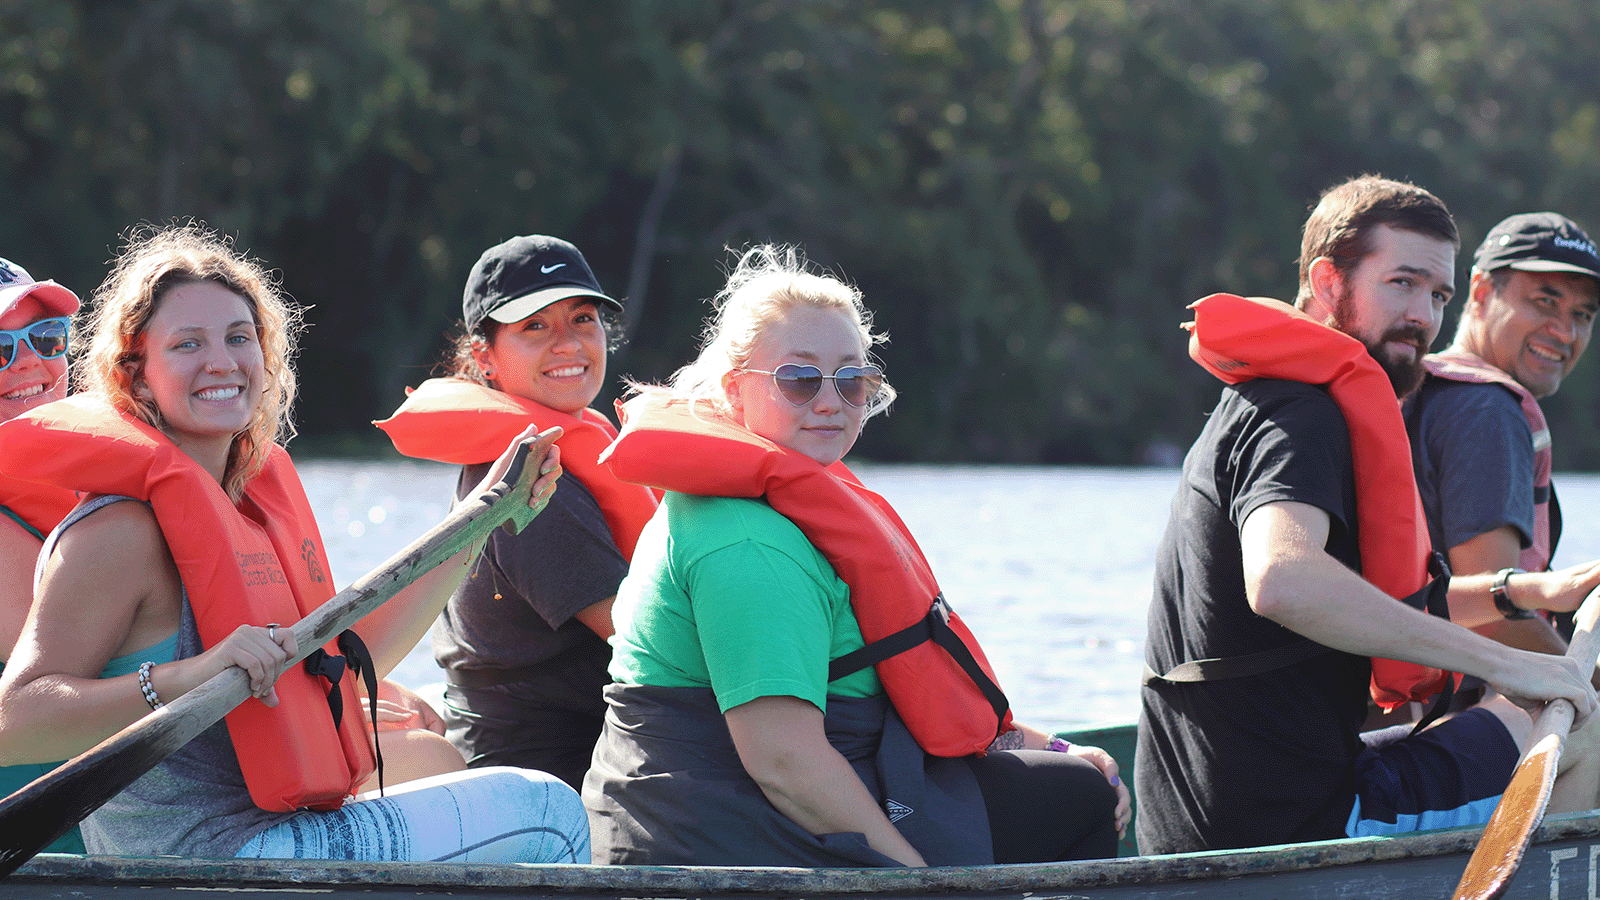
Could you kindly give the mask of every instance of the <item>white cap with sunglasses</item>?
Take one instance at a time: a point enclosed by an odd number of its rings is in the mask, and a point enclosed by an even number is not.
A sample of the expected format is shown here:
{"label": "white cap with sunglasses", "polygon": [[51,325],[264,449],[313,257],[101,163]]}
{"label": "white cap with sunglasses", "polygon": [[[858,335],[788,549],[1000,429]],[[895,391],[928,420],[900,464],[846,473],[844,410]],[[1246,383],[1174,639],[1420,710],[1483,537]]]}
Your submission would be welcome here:
{"label": "white cap with sunglasses", "polygon": [[80,301],[75,293],[53,281],[35,281],[24,267],[0,257],[0,316],[9,312],[24,298],[31,296],[41,305],[49,317],[70,316],[80,308]]}

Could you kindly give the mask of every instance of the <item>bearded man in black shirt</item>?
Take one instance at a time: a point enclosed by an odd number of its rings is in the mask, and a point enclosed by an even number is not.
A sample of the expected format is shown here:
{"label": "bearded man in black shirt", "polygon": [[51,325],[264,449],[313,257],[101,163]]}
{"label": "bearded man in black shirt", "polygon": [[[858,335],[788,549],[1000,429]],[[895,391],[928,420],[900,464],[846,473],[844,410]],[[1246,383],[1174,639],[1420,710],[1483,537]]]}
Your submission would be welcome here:
{"label": "bearded man in black shirt", "polygon": [[[1593,809],[1600,768],[1590,716],[1597,704],[1586,673],[1568,658],[1518,650],[1478,636],[1467,628],[1502,617],[1490,598],[1490,575],[1441,580],[1431,596],[1448,595],[1449,621],[1401,601],[1425,599],[1427,541],[1397,399],[1415,389],[1453,289],[1458,232],[1442,201],[1412,185],[1364,175],[1325,192],[1304,228],[1296,306],[1216,294],[1196,304],[1195,357],[1229,384],[1189,454],[1158,556],[1149,626],[1135,779],[1141,797],[1137,840],[1147,854],[1222,849],[1483,823],[1499,799],[1532,726],[1524,707],[1562,696],[1575,704],[1578,722],[1552,801],[1552,810]],[[1413,736],[1407,726],[1363,735],[1369,693],[1392,704],[1423,697],[1448,680],[1437,670],[1475,674],[1504,695]]]}

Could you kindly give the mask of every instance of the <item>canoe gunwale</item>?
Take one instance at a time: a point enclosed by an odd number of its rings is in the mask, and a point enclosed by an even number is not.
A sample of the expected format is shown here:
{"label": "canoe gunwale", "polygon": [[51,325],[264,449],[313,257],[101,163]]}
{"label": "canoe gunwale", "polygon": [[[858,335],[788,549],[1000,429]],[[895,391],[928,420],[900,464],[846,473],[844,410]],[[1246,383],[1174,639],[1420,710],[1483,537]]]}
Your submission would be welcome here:
{"label": "canoe gunwale", "polygon": [[[221,860],[40,855],[7,879],[8,885],[73,883],[230,886],[272,888],[422,887],[448,891],[532,889],[546,892],[668,897],[731,894],[846,895],[1010,892],[1183,883],[1457,854],[1470,854],[1483,830],[1478,827],[1385,838],[1361,838],[1239,850],[1076,862],[920,869],[813,869],[762,867],[690,867],[372,863],[307,860]],[[1587,813],[1551,818],[1535,833],[1535,842],[1600,839],[1600,815]]]}

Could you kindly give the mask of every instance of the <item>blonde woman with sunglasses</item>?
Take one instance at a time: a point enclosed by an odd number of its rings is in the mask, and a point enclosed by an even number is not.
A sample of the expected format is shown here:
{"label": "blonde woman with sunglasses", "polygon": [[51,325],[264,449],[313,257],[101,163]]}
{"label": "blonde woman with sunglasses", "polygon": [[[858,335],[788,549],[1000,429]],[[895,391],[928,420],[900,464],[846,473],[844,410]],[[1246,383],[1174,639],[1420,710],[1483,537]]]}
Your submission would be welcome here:
{"label": "blonde woman with sunglasses", "polygon": [[[22,266],[0,258],[0,422],[40,405],[67,396],[67,355],[71,316],[79,309],[79,297],[54,281],[35,281]],[[45,536],[77,502],[73,492],[0,476],[0,571],[11,573],[0,592],[0,671],[9,658],[33,600],[31,573]],[[0,767],[0,796],[7,795],[53,768],[55,762]],[[55,852],[83,852],[82,840],[76,828],[46,849]]]}
{"label": "blonde woman with sunglasses", "polygon": [[[761,246],[744,253],[719,296],[700,357],[663,388],[645,388],[627,404],[624,431],[605,459],[619,477],[668,490],[661,508],[646,527],[616,602],[609,712],[584,788],[596,863],[839,866],[945,865],[1042,861],[1113,855],[1130,809],[1114,763],[1101,749],[1072,746],[1012,722],[1002,700],[975,686],[993,678],[975,644],[944,603],[915,544],[889,506],[841,465],[868,417],[886,409],[895,396],[869,349],[879,341],[856,288],[812,269],[794,248]],[[867,664],[858,657],[886,610],[910,606],[913,619],[938,620],[974,659],[958,669],[952,653],[925,641]]]}

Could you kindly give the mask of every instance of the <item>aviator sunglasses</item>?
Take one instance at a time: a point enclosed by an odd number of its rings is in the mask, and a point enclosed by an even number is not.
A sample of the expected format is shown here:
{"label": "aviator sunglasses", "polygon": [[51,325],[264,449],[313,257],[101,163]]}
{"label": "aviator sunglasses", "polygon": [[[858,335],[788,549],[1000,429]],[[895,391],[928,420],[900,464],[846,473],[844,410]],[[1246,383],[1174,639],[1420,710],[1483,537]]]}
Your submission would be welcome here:
{"label": "aviator sunglasses", "polygon": [[805,406],[817,396],[825,379],[833,380],[840,397],[852,407],[861,408],[871,403],[881,391],[883,379],[881,369],[876,366],[843,366],[830,375],[824,375],[818,367],[811,365],[785,364],[772,371],[749,369],[743,371],[771,376],[783,397],[794,406]]}
{"label": "aviator sunglasses", "polygon": [[58,358],[67,352],[70,320],[66,316],[39,320],[22,329],[10,330],[0,330],[0,370],[6,369],[16,360],[20,343],[26,343],[40,359],[47,360]]}

